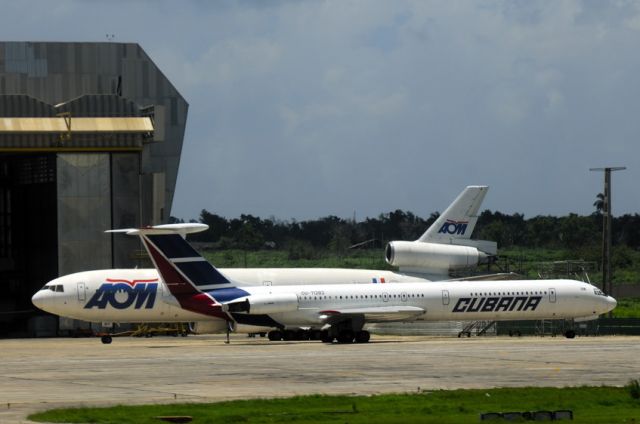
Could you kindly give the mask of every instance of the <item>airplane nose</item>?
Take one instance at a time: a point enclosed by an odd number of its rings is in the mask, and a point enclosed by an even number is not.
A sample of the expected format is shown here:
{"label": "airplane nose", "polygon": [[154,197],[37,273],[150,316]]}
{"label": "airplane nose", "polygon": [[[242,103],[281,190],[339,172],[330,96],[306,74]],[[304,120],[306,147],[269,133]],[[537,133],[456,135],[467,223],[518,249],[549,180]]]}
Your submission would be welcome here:
{"label": "airplane nose", "polygon": [[34,305],[40,309],[45,310],[45,293],[42,292],[44,291],[39,291],[33,295],[31,300]]}
{"label": "airplane nose", "polygon": [[617,300],[610,296],[607,296],[606,298],[608,306],[608,311],[610,311],[616,308],[617,304]]}

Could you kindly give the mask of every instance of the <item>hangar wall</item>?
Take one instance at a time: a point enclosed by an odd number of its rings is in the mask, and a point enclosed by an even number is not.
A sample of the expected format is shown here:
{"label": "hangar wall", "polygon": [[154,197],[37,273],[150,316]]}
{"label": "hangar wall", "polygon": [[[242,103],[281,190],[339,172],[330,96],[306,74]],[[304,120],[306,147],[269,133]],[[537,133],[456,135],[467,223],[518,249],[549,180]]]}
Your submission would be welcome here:
{"label": "hangar wall", "polygon": [[[188,110],[188,103],[154,63],[141,46],[135,43],[114,43],[110,42],[90,43],[4,42],[0,42],[0,95],[24,94],[51,105],[56,105],[89,94],[116,95],[141,106],[155,106],[157,112],[156,135],[163,137],[164,142],[154,143],[143,151],[142,173],[165,172],[165,180],[163,221],[168,220],[174,193]],[[80,108],[94,116],[114,109],[100,102],[88,102]],[[143,221],[151,221],[151,211],[144,211]]]}
{"label": "hangar wall", "polygon": [[105,229],[111,228],[111,209],[110,158],[108,153],[65,153],[57,155],[57,200],[58,228],[58,274],[63,275],[84,270],[111,268],[112,264],[110,235],[104,233]]}
{"label": "hangar wall", "polygon": [[[140,245],[134,238],[104,234],[105,229],[166,223],[170,215],[189,105],[141,47],[134,43],[79,43],[0,42],[0,118],[49,118],[59,121],[63,116],[69,132],[43,131],[42,126],[12,122],[0,128],[0,285],[3,289],[0,300],[0,335],[37,335],[39,331],[33,321],[43,316],[31,305],[30,297],[46,282],[60,275],[96,268],[131,267],[138,264]],[[101,119],[149,119],[153,124],[152,131],[78,131],[80,119]],[[61,329],[82,326],[77,321],[61,320]]]}

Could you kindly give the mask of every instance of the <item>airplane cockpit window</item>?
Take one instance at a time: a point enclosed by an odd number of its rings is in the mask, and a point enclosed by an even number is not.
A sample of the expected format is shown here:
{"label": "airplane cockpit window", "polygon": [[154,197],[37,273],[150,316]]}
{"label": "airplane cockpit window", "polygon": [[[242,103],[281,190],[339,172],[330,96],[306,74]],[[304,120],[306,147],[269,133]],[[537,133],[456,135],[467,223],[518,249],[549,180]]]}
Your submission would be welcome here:
{"label": "airplane cockpit window", "polygon": [[595,288],[594,289],[594,294],[597,295],[601,296],[605,296],[604,292],[599,289]]}
{"label": "airplane cockpit window", "polygon": [[64,292],[64,286],[62,285],[44,285],[40,290],[40,291],[44,291],[49,290],[53,292]]}

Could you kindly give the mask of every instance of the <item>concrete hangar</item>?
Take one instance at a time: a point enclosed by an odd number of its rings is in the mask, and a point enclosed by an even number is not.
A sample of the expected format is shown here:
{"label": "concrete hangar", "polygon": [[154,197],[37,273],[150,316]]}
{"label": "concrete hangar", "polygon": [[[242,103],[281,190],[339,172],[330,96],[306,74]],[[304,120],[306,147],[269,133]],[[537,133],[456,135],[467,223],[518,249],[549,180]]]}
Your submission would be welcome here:
{"label": "concrete hangar", "polygon": [[137,43],[98,43],[0,42],[0,337],[15,336],[54,335],[57,327],[64,331],[79,325],[70,320],[41,316],[29,299],[44,283],[58,276],[83,270],[135,266],[141,250],[138,241],[133,238],[103,234],[106,229],[166,223],[170,214],[188,110],[187,102]]}

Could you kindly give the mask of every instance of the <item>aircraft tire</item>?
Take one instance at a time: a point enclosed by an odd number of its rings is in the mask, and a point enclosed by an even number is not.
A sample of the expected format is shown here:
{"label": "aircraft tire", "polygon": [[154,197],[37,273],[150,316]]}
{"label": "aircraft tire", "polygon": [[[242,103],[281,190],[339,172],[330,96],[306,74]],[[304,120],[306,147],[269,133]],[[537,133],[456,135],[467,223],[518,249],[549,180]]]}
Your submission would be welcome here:
{"label": "aircraft tire", "polygon": [[564,334],[566,338],[571,339],[575,338],[576,334],[574,330],[566,330]]}
{"label": "aircraft tire", "polygon": [[322,331],[318,330],[312,330],[308,333],[310,334],[309,339],[312,340],[321,340],[322,338]]}
{"label": "aircraft tire", "polygon": [[101,338],[101,342],[104,344],[111,344],[112,342],[112,337],[107,335],[108,336],[102,336]]}
{"label": "aircraft tire", "polygon": [[354,336],[353,331],[349,330],[344,330],[339,333],[337,340],[340,343],[352,343],[354,339]]}
{"label": "aircraft tire", "polygon": [[297,339],[297,332],[293,330],[284,330],[282,333],[282,339],[286,341],[298,340]]}
{"label": "aircraft tire", "polygon": [[282,340],[283,336],[281,331],[277,330],[273,330],[275,331],[270,331],[268,334],[268,339],[271,341],[278,341]]}
{"label": "aircraft tire", "polygon": [[325,331],[321,331],[321,335],[320,340],[324,343],[333,343],[334,337],[331,335],[330,335],[328,331],[324,330]]}
{"label": "aircraft tire", "polygon": [[367,331],[358,331],[355,336],[355,342],[358,343],[368,343],[370,339],[370,333]]}

